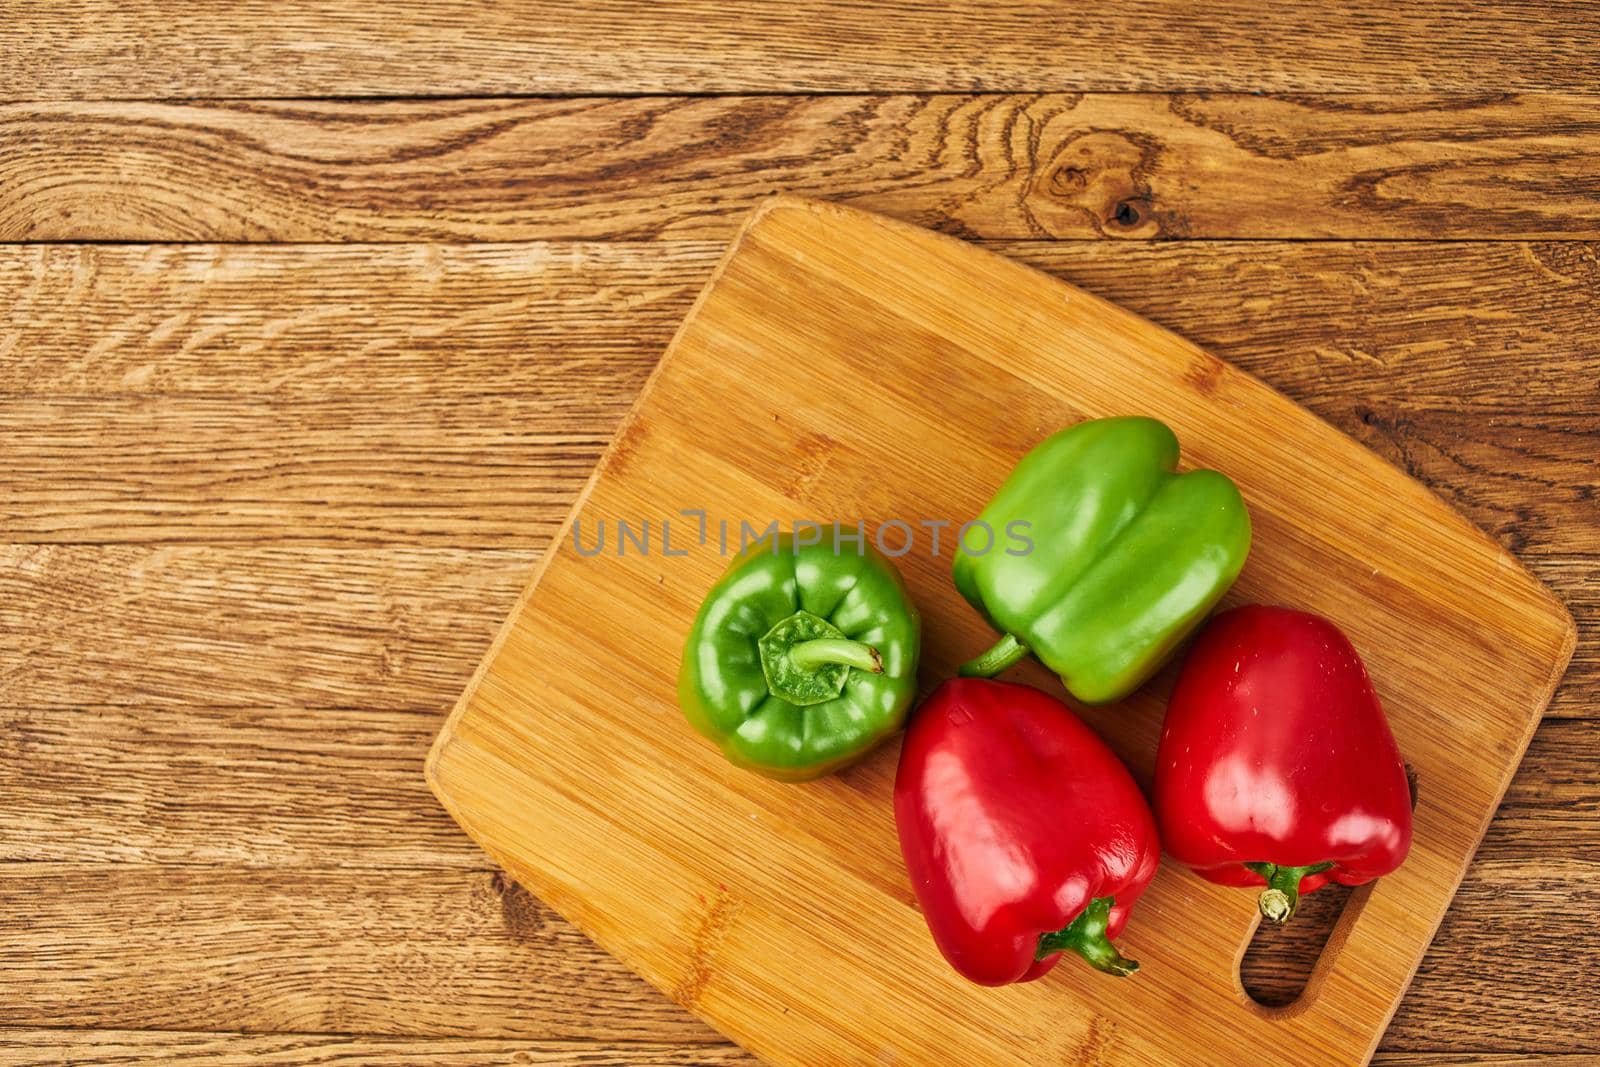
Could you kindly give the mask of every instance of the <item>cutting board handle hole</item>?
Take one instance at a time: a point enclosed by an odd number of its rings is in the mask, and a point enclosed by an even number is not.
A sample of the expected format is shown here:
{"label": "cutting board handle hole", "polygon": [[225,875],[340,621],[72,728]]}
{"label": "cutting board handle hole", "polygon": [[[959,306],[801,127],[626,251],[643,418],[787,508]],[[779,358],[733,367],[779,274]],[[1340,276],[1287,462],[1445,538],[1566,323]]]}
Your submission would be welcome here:
{"label": "cutting board handle hole", "polygon": [[[1265,1016],[1279,1018],[1295,1015],[1309,1008],[1325,975],[1336,965],[1338,956],[1377,881],[1356,888],[1332,882],[1302,897],[1294,919],[1281,926],[1259,922],[1238,960],[1237,980],[1249,1007]],[[1404,766],[1413,810],[1418,798],[1418,773],[1409,762]]]}
{"label": "cutting board handle hole", "polygon": [[[1324,977],[1336,964],[1339,953],[1376,882],[1357,887],[1330,883],[1302,897],[1293,919],[1281,926],[1260,922],[1238,961],[1238,982],[1249,1006],[1265,1016],[1282,1017],[1300,1013],[1311,1005]],[[1247,893],[1241,893],[1247,905],[1251,902]]]}

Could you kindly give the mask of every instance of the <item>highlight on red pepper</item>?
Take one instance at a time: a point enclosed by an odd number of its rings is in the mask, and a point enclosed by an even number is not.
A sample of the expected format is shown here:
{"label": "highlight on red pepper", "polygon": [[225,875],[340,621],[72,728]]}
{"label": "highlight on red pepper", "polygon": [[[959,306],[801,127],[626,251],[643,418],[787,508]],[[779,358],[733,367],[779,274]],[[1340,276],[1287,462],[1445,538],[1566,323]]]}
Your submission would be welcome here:
{"label": "highlight on red pepper", "polygon": [[1225,885],[1266,887],[1258,899],[1261,914],[1278,924],[1292,917],[1300,896],[1330,881],[1357,886],[1397,869],[1408,853],[1412,834],[1412,806],[1406,767],[1361,659],[1344,634],[1326,618],[1286,608],[1252,605],[1220,613],[1204,627],[1187,656],[1169,703],[1157,755],[1153,802],[1167,852],[1210,881]]}
{"label": "highlight on red pepper", "polygon": [[1068,950],[1107,974],[1129,975],[1138,968],[1112,945],[1156,870],[1161,852],[1155,822],[1146,800],[1124,765],[1066,705],[1032,687],[981,679],[953,679],[940,686],[915,713],[904,740],[894,788],[894,807],[900,845],[918,899],[937,946],[955,969],[971,981],[989,986],[1028,981],[1046,974]]}

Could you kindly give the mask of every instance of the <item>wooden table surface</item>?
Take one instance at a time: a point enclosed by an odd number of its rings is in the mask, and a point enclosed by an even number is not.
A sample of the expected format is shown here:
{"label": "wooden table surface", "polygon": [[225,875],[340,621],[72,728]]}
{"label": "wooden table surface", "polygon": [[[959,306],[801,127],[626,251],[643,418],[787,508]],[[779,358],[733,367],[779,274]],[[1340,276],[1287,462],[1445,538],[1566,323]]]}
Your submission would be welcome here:
{"label": "wooden table surface", "polygon": [[[764,194],[783,189],[866,207],[978,241],[1143,313],[1263,378],[1425,482],[1512,549],[1570,605],[1581,631],[1574,663],[1378,1056],[1383,1064],[1593,1062],[1600,1051],[1600,501],[1600,7],[1592,3],[1366,4],[1329,16],[1321,3],[999,2],[955,10],[900,3],[422,3],[0,3],[0,1008],[0,1062],[309,1061],[676,1065],[752,1062],[498,874],[431,800],[420,770],[430,740],[741,216]],[[1291,946],[1254,969],[1262,996],[1285,996],[1313,949]]]}

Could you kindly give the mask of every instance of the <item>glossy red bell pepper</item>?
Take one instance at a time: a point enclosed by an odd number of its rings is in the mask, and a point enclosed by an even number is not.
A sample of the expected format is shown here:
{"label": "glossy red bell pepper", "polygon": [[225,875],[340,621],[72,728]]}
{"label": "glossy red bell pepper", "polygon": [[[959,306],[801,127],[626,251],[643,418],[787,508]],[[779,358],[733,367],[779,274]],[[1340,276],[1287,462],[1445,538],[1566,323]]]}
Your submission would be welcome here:
{"label": "glossy red bell pepper", "polygon": [[1158,866],[1160,850],[1153,816],[1142,793],[1121,761],[1065,705],[1034,688],[982,679],[953,679],[934,692],[915,715],[905,737],[895,783],[894,804],[900,844],[921,908],[938,947],[959,973],[979,984],[998,985],[1036,979],[1051,969],[1065,950],[1074,951],[1102,971],[1125,976],[1138,968],[1111,945]]}
{"label": "glossy red bell pepper", "polygon": [[1324,617],[1282,608],[1254,605],[1223,612],[1208,622],[1188,654],[1169,703],[1157,755],[1153,800],[1163,841],[1170,855],[1211,881],[1227,885],[1266,885],[1258,904],[1267,920],[1283,923],[1293,914],[1300,895],[1331,881],[1355,886],[1395,870],[1405,858],[1411,842],[1412,808],[1406,768],[1360,657],[1342,632]]}

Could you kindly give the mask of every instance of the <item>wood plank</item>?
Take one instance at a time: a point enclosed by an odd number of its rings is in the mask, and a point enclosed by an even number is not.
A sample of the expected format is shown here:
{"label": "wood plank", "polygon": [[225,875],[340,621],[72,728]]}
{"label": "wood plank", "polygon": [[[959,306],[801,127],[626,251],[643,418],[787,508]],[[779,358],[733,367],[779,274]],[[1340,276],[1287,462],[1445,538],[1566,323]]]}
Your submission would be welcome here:
{"label": "wood plank", "polygon": [[11,1067],[55,1067],[66,1062],[78,1067],[148,1063],[189,1067],[249,1067],[256,1064],[283,1065],[353,1063],[368,1067],[503,1067],[509,1063],[537,1067],[758,1067],[757,1061],[732,1045],[540,1040],[509,1038],[457,1038],[299,1033],[263,1034],[165,1030],[72,1030],[0,1026],[0,1057]]}
{"label": "wood plank", "polygon": [[[175,394],[314,397],[337,391],[441,395],[531,393],[574,407],[588,397],[625,408],[709,272],[722,246],[698,243],[291,247],[165,246],[0,246],[0,393],[16,395]],[[1377,413],[1406,402],[1508,413],[1563,401],[1565,412],[1581,412],[1591,386],[1600,315],[1590,297],[1600,282],[1600,243],[1212,242],[1119,245],[1085,242],[997,242],[985,246],[1104,296],[1221,353],[1293,397],[1354,428],[1356,402]]]}
{"label": "wood plank", "polygon": [[1592,917],[1600,907],[1600,865],[1591,846],[1581,859],[1556,858],[1550,852],[1540,859],[1478,862],[1470,872],[1410,990],[1391,1024],[1383,1047],[1394,1050],[1483,1052],[1593,1053],[1600,1028],[1600,999],[1574,994],[1573,978],[1600,968],[1600,940],[1594,936]]}
{"label": "wood plank", "polygon": [[239,867],[448,868],[482,870],[487,861],[432,799],[419,771],[442,716],[438,711],[395,711],[380,709],[219,708],[151,705],[0,709],[0,760],[9,770],[0,780],[0,861],[158,863]]}
{"label": "wood plank", "polygon": [[[402,865],[480,870],[485,860],[427,798],[415,771],[438,723],[437,715],[366,711],[245,711],[160,707],[45,709],[0,713],[0,758],[21,772],[0,783],[0,806],[8,815],[0,860],[124,862],[366,868]],[[1600,826],[1590,786],[1600,721],[1551,722],[1540,729],[1480,852],[1480,861],[1503,866],[1551,855],[1592,852]],[[1252,988],[1262,993],[1293,985],[1291,973],[1304,966],[1303,954],[1286,957],[1280,971],[1257,971]],[[1446,969],[1482,967],[1494,956],[1477,951],[1459,961],[1445,940]],[[1536,926],[1544,920],[1536,914],[1522,920]]]}
{"label": "wood plank", "polygon": [[538,395],[567,414],[586,405],[625,409],[720,253],[716,244],[239,247],[235,246],[0,246],[0,393],[17,395],[195,393],[241,397],[320,397],[336,391],[388,396]]}
{"label": "wood plank", "polygon": [[400,710],[443,709],[456,697],[523,584],[538,554],[531,550],[252,548],[196,546],[7,546],[0,546],[0,669],[7,705],[17,707],[175,704],[232,707],[333,707]]}
{"label": "wood plank", "polygon": [[[717,245],[671,244],[323,248],[57,247],[0,249],[0,392],[13,395],[0,412],[9,482],[0,528],[11,541],[166,540],[511,546],[520,551],[543,548],[714,261]],[[1585,618],[1600,612],[1600,505],[1590,488],[1600,477],[1592,436],[1600,356],[1600,261],[1594,244],[1236,243],[1119,246],[1085,242],[993,246],[1151,317],[1255,373],[1420,478],[1528,561]],[[1600,633],[1582,626],[1578,654],[1552,714],[1585,714],[1582,693],[1600,677]],[[51,633],[63,619],[52,609],[19,620],[17,634]],[[272,704],[286,698],[246,671],[245,703]],[[68,702],[121,701],[96,674]],[[80,579],[103,590],[114,579],[93,553]],[[315,685],[293,687],[291,701],[340,703]],[[397,707],[449,699],[427,685]]]}
{"label": "wood plank", "polygon": [[[723,1049],[720,1039],[502,876],[486,871],[313,871],[107,864],[0,863],[0,1026],[159,1030],[205,1027],[252,1032],[327,1032],[535,1040],[638,1041]],[[1469,875],[1384,1043],[1387,1052],[1578,1053],[1588,1051],[1600,1020],[1600,1003],[1572,995],[1572,976],[1600,967],[1600,947],[1589,933],[1598,871],[1590,861],[1518,859],[1478,863]]]}
{"label": "wood plank", "polygon": [[[482,868],[487,861],[429,796],[418,769],[443,718],[437,711],[231,708],[148,705],[0,709],[0,761],[13,771],[0,780],[0,861],[156,863],[241,867]],[[1480,850],[1482,859],[1500,861],[1592,852],[1600,845],[1600,802],[1592,787],[1600,744],[1600,720],[1549,720],[1540,727]]]}
{"label": "wood plank", "polygon": [[932,8],[879,0],[728,6],[698,0],[668,0],[652,5],[647,19],[623,0],[582,3],[399,0],[378,8],[366,3],[249,2],[174,13],[156,0],[64,6],[5,0],[0,23],[12,28],[3,54],[5,95],[16,99],[277,96],[447,95],[867,91],[1038,91],[1047,89],[1304,91],[1499,90],[1593,86],[1596,9],[1592,3],[1512,0],[1459,17],[1433,7],[1366,2],[1335,11],[1313,0],[1283,0],[1267,14],[1245,0],[1178,8],[1168,0],[1102,0],[1061,9],[1020,0]]}
{"label": "wood plank", "polygon": [[1480,848],[1480,856],[1495,861],[1556,855],[1593,855],[1600,851],[1600,798],[1594,787],[1600,765],[1600,720],[1546,720],[1539,728]]}
{"label": "wood plank", "polygon": [[0,104],[0,240],[283,241],[726,239],[760,198],[779,188],[852,204],[963,236],[989,238],[1215,238],[1600,237],[1600,96],[1546,94],[1461,96],[1056,94],[1038,95],[839,96],[40,103]]}
{"label": "wood plank", "polygon": [[390,396],[355,392],[319,400],[182,397],[15,398],[0,408],[0,436],[6,440],[9,520],[0,525],[11,540],[51,543],[206,542],[534,545],[550,538],[623,413],[602,395],[566,403],[535,393],[411,400],[397,405]]}
{"label": "wood plank", "polygon": [[491,871],[320,871],[90,864],[0,863],[0,1025],[184,1030],[199,1020],[221,1030],[653,1041],[665,1043],[716,1042],[715,1034],[655,993],[571,926],[555,920],[519,887]]}
{"label": "wood plank", "polygon": [[[162,519],[143,536],[169,536],[162,522],[204,522],[205,502],[222,492],[237,536],[248,536],[249,513],[336,491],[339,477],[250,454],[250,441],[277,448],[266,428],[283,422],[284,450],[302,457],[350,421],[375,451],[397,448],[393,434],[446,460],[475,454],[481,433],[512,426],[494,445],[528,458],[517,517],[558,518],[711,265],[712,246],[658,263],[653,246],[583,246],[553,260],[508,249],[48,249],[0,255],[1,392],[51,395],[44,408],[17,407],[5,417],[25,449],[23,472],[46,496],[8,521],[11,537],[93,537],[56,524],[76,522],[142,536],[125,498],[96,515],[95,494],[74,492],[70,517],[47,497],[55,485],[81,487],[84,453],[55,435],[29,442],[53,417],[109,438],[170,429],[173,440],[143,457],[94,456],[130,466],[128,477],[155,478],[172,498],[149,503]],[[1503,537],[1527,510],[1532,485],[1551,496],[1545,528],[1521,539],[1571,549],[1572,512],[1591,513],[1582,489],[1596,473],[1582,433],[1596,375],[1600,315],[1589,298],[1600,277],[1593,245],[1453,246],[1448,255],[1431,245],[1249,245],[1108,249],[1092,245],[1000,245],[999,249],[1152,317],[1224,355],[1403,464]],[[381,524],[364,495],[300,518],[299,535],[342,525]],[[387,462],[397,496],[440,489],[445,503],[464,480],[406,476],[415,454]],[[251,397],[232,419],[221,399],[186,409],[120,399],[154,391]],[[196,479],[188,436],[222,450],[217,477]],[[59,393],[118,395],[105,409],[54,398]],[[372,453],[349,447],[351,462],[372,463]],[[409,394],[404,408],[384,403],[390,392]],[[476,512],[486,501],[469,493],[461,504]],[[568,306],[565,297],[585,290],[593,298]]]}
{"label": "wood plank", "polygon": [[[0,246],[0,395],[206,394],[251,397],[318,397],[350,391],[388,395],[537,394],[571,407],[589,398],[625,408],[722,253],[717,242],[449,246]],[[1600,282],[1600,243],[1250,242],[994,242],[985,246],[1121,304],[1204,345],[1350,430],[1361,425],[1357,405],[1380,416],[1410,404],[1497,413],[1544,410],[1581,414],[1592,396],[1600,313],[1591,297]]]}
{"label": "wood plank", "polygon": [[1537,1034],[1529,1033],[1530,1052],[1524,1053],[1379,1052],[1371,1062],[1374,1067],[1595,1067],[1597,1056],[1593,1053],[1578,1053],[1563,1055],[1550,1055],[1536,1050],[1538,1043]]}
{"label": "wood plank", "polygon": [[[481,1038],[391,1037],[363,1035],[221,1033],[188,1031],[82,1030],[0,1027],[0,1051],[14,1067],[53,1067],[65,1062],[84,1067],[146,1063],[182,1064],[186,1067],[246,1067],[251,1064],[295,1064],[352,1061],[371,1067],[500,1067],[508,1063],[561,1067],[756,1067],[758,1061],[733,1045],[668,1045],[639,1043],[532,1041],[523,1039]],[[1583,1053],[1567,1055],[1380,1051],[1372,1061],[1373,1067],[1594,1067],[1595,1056]]]}

